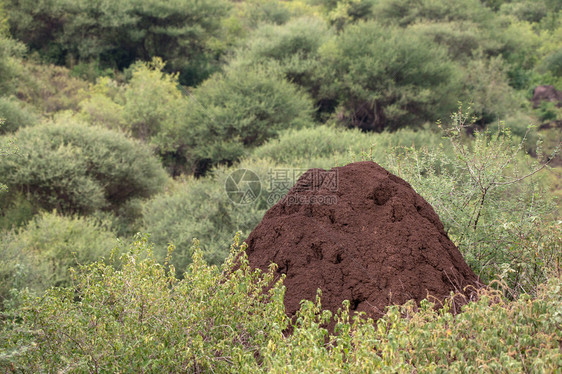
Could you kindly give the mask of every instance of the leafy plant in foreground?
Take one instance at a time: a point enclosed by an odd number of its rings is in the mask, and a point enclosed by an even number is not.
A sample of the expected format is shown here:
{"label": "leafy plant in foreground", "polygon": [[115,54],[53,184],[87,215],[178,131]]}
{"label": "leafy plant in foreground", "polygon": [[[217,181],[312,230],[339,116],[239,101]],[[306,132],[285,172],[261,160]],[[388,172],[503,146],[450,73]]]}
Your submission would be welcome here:
{"label": "leafy plant in foreground", "polygon": [[14,291],[26,289],[38,295],[53,286],[69,286],[71,282],[70,268],[83,264],[88,264],[108,255],[117,243],[117,237],[102,224],[91,218],[61,216],[55,212],[39,214],[23,228],[6,233],[0,241],[0,310]]}
{"label": "leafy plant in foreground", "polygon": [[[101,261],[81,268],[75,275],[73,287],[52,289],[39,299],[20,296],[25,303],[0,320],[0,366],[8,372],[47,372],[64,371],[97,373],[102,372],[142,371],[185,372],[309,373],[314,372],[353,373],[376,372],[401,373],[531,371],[554,372],[562,363],[559,343],[562,339],[562,280],[559,274],[537,288],[537,296],[524,295],[516,301],[506,301],[498,290],[480,290],[479,300],[465,305],[460,314],[452,315],[448,303],[438,311],[431,302],[424,301],[418,309],[413,303],[390,307],[378,322],[349,314],[347,301],[334,317],[334,334],[324,327],[332,318],[332,313],[322,311],[320,293],[316,302],[304,301],[294,321],[289,322],[283,310],[283,285],[273,277],[274,264],[267,274],[249,268],[243,249],[235,242],[230,256],[221,269],[205,264],[196,242],[193,248],[193,261],[182,280],[176,279],[174,269],[154,262],[146,239],[138,238],[114,267]],[[282,333],[291,324],[291,333]]]}
{"label": "leafy plant in foreground", "polygon": [[[259,350],[271,339],[280,340],[287,323],[282,302],[284,292],[281,283],[276,283],[272,271],[266,274],[251,269],[236,240],[232,247],[230,257],[220,269],[206,264],[196,241],[193,247],[193,260],[182,281],[176,278],[174,269],[155,262],[146,238],[138,238],[128,252],[119,257],[120,266],[116,268],[102,261],[81,267],[76,273],[72,287],[52,289],[39,299],[29,299],[21,310],[20,321],[4,322],[4,331],[0,340],[0,365],[29,371],[118,372],[124,370],[134,372],[152,371],[177,372],[225,372],[235,367],[259,370]],[[16,327],[23,321],[23,329]]]}

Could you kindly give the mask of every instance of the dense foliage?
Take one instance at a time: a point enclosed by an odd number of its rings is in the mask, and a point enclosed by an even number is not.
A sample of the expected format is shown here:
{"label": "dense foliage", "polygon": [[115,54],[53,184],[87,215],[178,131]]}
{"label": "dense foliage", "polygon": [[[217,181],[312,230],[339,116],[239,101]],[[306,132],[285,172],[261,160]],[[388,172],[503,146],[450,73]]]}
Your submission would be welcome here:
{"label": "dense foliage", "polygon": [[139,59],[148,60],[154,56],[160,56],[168,60],[175,71],[181,71],[186,84],[198,83],[213,71],[213,67],[220,49],[214,48],[213,39],[219,34],[221,17],[225,15],[228,9],[226,1],[203,1],[185,0],[172,2],[131,0],[125,1],[62,1],[44,1],[38,4],[34,1],[8,1],[6,6],[12,34],[38,52],[46,61],[73,66],[78,65],[77,70],[86,69],[83,65],[94,64],[95,69],[116,68],[124,68]]}
{"label": "dense foliage", "polygon": [[349,125],[367,130],[381,131],[386,128],[395,130],[407,123],[413,126],[440,118],[453,109],[456,104],[451,98],[459,95],[455,90],[456,78],[455,67],[448,60],[444,49],[413,30],[382,26],[373,21],[347,27],[333,42],[324,46],[321,51],[325,61],[322,79],[326,82],[322,92],[329,98],[335,97],[342,105],[341,112],[337,115]]}
{"label": "dense foliage", "polygon": [[[559,155],[562,118],[562,2],[555,0],[122,0],[0,0],[0,371],[13,372],[288,372],[534,372],[553,372],[562,366],[561,343],[562,169]],[[490,287],[455,316],[428,304],[392,306],[378,323],[348,315],[345,308],[335,317],[321,311],[321,303],[303,302],[299,317],[289,322],[284,314],[282,281],[249,269],[240,245],[229,246],[236,231],[242,240],[308,167],[328,168],[371,159],[409,182],[434,208],[470,266]],[[253,174],[261,191],[247,202],[233,198],[237,175]],[[550,85],[550,98],[533,100],[535,87]],[[323,329],[330,317],[336,330]]]}
{"label": "dense foliage", "polygon": [[[347,302],[333,318],[335,322],[334,335],[323,326],[332,319],[331,312],[322,312],[320,293],[316,302],[306,301],[294,321],[289,321],[284,312],[282,283],[273,278],[273,273],[262,274],[249,268],[245,255],[234,261],[242,249],[235,243],[225,264],[220,268],[206,265],[196,242],[193,248],[193,262],[181,280],[152,258],[145,240],[139,239],[131,247],[130,252],[121,256],[119,268],[99,262],[82,267],[74,277],[73,288],[50,289],[40,300],[20,294],[22,304],[17,311],[27,329],[18,329],[19,322],[9,318],[0,340],[0,364],[13,370],[95,372],[107,371],[228,372],[359,372],[371,371],[395,373],[449,371],[555,371],[562,363],[560,348],[562,316],[562,282],[558,275],[540,288],[536,297],[525,296],[509,304],[496,292],[483,290],[478,301],[469,304],[456,316],[449,312],[450,304],[437,312],[429,302],[424,302],[419,309],[410,304],[389,308],[385,316],[376,322],[349,315]],[[291,335],[282,333],[289,325],[292,329]]]}
{"label": "dense foliage", "polygon": [[100,78],[88,91],[88,98],[79,103],[80,111],[79,117],[89,123],[127,132],[133,137],[148,141],[163,131],[170,132],[181,120],[185,113],[186,100],[178,87],[177,75],[169,75],[162,72],[166,64],[158,57],[147,63],[140,62],[132,66],[130,70],[130,77],[124,85],[108,77]]}
{"label": "dense foliage", "polygon": [[69,269],[78,265],[94,262],[103,256],[107,256],[116,245],[116,236],[95,219],[75,217],[62,217],[55,212],[38,215],[24,227],[18,230],[14,230],[3,238],[0,249],[1,256],[0,263],[0,302],[10,299],[10,290],[25,288],[35,293],[40,294],[54,285],[59,286],[67,286],[71,284]]}
{"label": "dense foliage", "polygon": [[[44,209],[49,210],[56,209],[63,213],[91,213],[97,210],[111,210],[116,211],[130,199],[138,197],[148,197],[161,189],[166,180],[165,174],[158,161],[143,144],[129,139],[120,133],[79,123],[62,121],[57,123],[49,123],[21,129],[16,135],[19,152],[0,158],[0,172],[9,188],[9,192],[1,197],[3,207],[9,207],[12,195],[23,194],[33,205],[37,211]],[[10,139],[5,137],[0,140],[4,144]]]}
{"label": "dense foliage", "polygon": [[275,71],[259,69],[230,70],[223,74],[216,74],[193,91],[187,104],[185,118],[176,128],[165,132],[156,140],[159,149],[163,152],[170,151],[169,156],[185,167],[187,172],[197,175],[204,174],[211,166],[219,164],[229,164],[240,159],[248,149],[262,144],[267,140],[275,136],[282,130],[290,128],[299,128],[311,124],[312,106],[308,97],[294,86],[280,77]]}

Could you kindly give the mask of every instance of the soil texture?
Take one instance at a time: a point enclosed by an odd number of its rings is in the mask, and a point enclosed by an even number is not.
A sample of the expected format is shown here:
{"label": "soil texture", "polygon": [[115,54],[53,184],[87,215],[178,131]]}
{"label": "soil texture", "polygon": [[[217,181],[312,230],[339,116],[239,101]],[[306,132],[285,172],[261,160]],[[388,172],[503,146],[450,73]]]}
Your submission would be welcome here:
{"label": "soil texture", "polygon": [[386,305],[401,304],[413,298],[418,303],[430,295],[439,299],[448,297],[451,291],[462,291],[468,286],[480,286],[479,279],[467,265],[458,249],[448,237],[438,216],[430,205],[404,180],[390,173],[374,162],[358,162],[329,170],[311,169],[306,172],[284,198],[271,208],[246,240],[248,247],[246,251],[251,266],[266,271],[272,262],[278,265],[277,274],[286,274],[285,308],[288,316],[294,316],[302,299],[315,300],[318,288],[322,290],[322,308],[336,312],[344,300],[349,300],[351,311],[362,311],[374,319],[383,315]]}

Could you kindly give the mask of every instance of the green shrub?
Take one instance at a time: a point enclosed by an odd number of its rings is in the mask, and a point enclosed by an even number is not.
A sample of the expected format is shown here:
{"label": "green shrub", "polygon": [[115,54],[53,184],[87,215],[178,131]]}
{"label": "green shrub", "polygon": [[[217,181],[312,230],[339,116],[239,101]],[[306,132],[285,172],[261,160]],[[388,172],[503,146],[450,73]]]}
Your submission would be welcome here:
{"label": "green shrub", "polygon": [[523,101],[509,84],[505,64],[501,58],[493,58],[485,59],[476,57],[467,64],[463,81],[466,100],[464,101],[470,102],[473,115],[477,116],[479,125],[484,125],[498,121],[508,115],[512,115],[518,111],[523,105]]}
{"label": "green shrub", "polygon": [[[16,134],[19,153],[0,158],[0,172],[9,188],[9,193],[1,197],[5,201],[14,193],[23,193],[36,207],[48,210],[56,209],[62,213],[90,213],[100,209],[115,211],[130,199],[136,197],[148,197],[160,190],[166,181],[166,175],[158,161],[151,153],[149,148],[138,142],[127,138],[123,134],[98,127],[92,127],[79,123],[59,121],[21,129]],[[10,139],[5,136],[0,141],[4,144]]]}
{"label": "green shrub", "polygon": [[124,102],[123,111],[125,124],[135,137],[142,139],[147,139],[161,131],[162,127],[175,127],[183,118],[186,101],[178,87],[178,75],[168,75],[162,72],[165,66],[164,62],[160,58],[155,58],[149,63],[137,63],[132,70],[132,76],[124,92]]}
{"label": "green shrub", "polygon": [[307,95],[301,92],[293,85],[282,79],[275,71],[260,69],[231,70],[224,74],[215,75],[193,91],[187,106],[184,119],[174,128],[165,130],[154,139],[154,143],[163,155],[178,165],[184,165],[186,171],[199,175],[203,174],[213,165],[231,163],[239,159],[247,149],[260,145],[270,138],[275,137],[282,129],[303,127],[311,123],[312,104]]}
{"label": "green shrub", "polygon": [[20,101],[11,97],[0,97],[0,118],[4,119],[4,123],[0,128],[0,135],[9,132],[15,132],[18,128],[33,125],[38,122],[37,116],[27,107]]}
{"label": "green shrub", "polygon": [[369,155],[378,162],[383,162],[387,154],[392,148],[399,146],[432,147],[441,142],[441,135],[430,131],[417,131],[409,129],[401,129],[392,133],[387,132],[379,133],[366,133],[356,129],[347,129],[323,125],[299,130],[288,130],[281,133],[278,139],[274,139],[257,148],[252,152],[251,157],[271,160],[275,163],[288,165],[295,167],[311,168],[316,167],[329,168],[349,161],[349,155],[365,153]]}
{"label": "green shrub", "polygon": [[[283,301],[284,289],[281,282],[275,282],[273,271],[266,274],[250,269],[244,254],[234,261],[242,249],[235,242],[228,260],[221,269],[205,264],[196,243],[193,249],[193,261],[182,281],[152,258],[145,241],[139,240],[132,245],[129,252],[121,257],[121,265],[116,267],[99,262],[81,268],[76,274],[73,288],[51,289],[41,298],[21,297],[23,304],[1,320],[0,349],[0,365],[14,371],[53,372],[68,370],[79,372],[123,371],[287,373],[338,372],[354,373],[375,372],[401,373],[466,372],[556,372],[562,361],[559,342],[562,338],[561,322],[562,280],[558,275],[539,287],[536,298],[526,295],[510,303],[497,291],[481,290],[479,300],[462,307],[462,313],[452,315],[455,305],[447,304],[439,310],[426,300],[417,309],[411,301],[403,306],[391,306],[378,322],[350,315],[347,301],[333,319],[335,323],[334,334],[325,329],[325,323],[332,320],[331,313],[321,311],[320,294],[316,303],[304,300],[294,321],[289,321],[285,315]],[[291,333],[282,333],[291,324]]]}
{"label": "green shrub", "polygon": [[365,22],[347,27],[335,40],[324,45],[321,49],[321,67],[317,73],[323,84],[320,95],[327,99],[337,99],[342,105],[337,114],[337,118],[350,127],[358,127],[379,132],[385,130],[395,130],[402,127],[413,127],[442,118],[453,110],[456,104],[453,100],[459,93],[458,79],[459,75],[458,67],[448,57],[446,49],[414,30],[394,27],[387,27],[375,22]]}
{"label": "green shrub", "polygon": [[319,67],[319,48],[332,37],[332,32],[323,20],[316,18],[297,18],[283,25],[263,24],[252,33],[240,48],[236,52],[234,59],[229,63],[229,67],[239,69],[259,65],[276,64],[286,79],[308,89],[309,93],[314,94],[313,90],[317,82],[312,82],[314,70]]}
{"label": "green shrub", "polygon": [[437,311],[426,299],[418,310],[411,301],[403,306],[392,306],[387,309],[386,315],[376,322],[350,316],[345,307],[334,317],[336,334],[332,335],[321,325],[331,317],[329,313],[321,312],[320,298],[316,302],[303,302],[292,334],[283,340],[269,343],[266,349],[260,351],[263,361],[262,371],[270,373],[286,373],[335,372],[358,373],[370,372],[393,373],[478,372],[524,372],[528,371],[555,372],[560,365],[562,356],[559,348],[562,298],[561,293],[562,281],[558,276],[541,287],[535,299],[526,294],[516,301],[509,303],[496,292],[481,291],[479,300],[462,307],[462,313],[453,316],[451,304]]}
{"label": "green shrub", "polygon": [[124,101],[123,92],[125,88],[113,80],[107,77],[102,77],[97,80],[95,85],[91,86],[88,92],[88,98],[79,103],[80,110],[78,116],[79,118],[92,125],[102,126],[111,129],[125,131],[130,128],[125,121],[124,116]]}
{"label": "green shrub", "polygon": [[[240,231],[243,239],[247,237],[253,228],[258,225],[266,211],[275,201],[269,201],[268,184],[268,172],[278,166],[274,163],[259,161],[243,162],[230,168],[220,167],[207,176],[196,179],[190,178],[178,183],[167,193],[158,195],[146,202],[143,208],[143,230],[150,233],[150,240],[155,243],[155,254],[157,259],[164,260],[169,242],[176,246],[173,262],[180,275],[185,271],[190,260],[189,249],[194,238],[202,239],[201,249],[206,260],[212,264],[221,264],[227,256],[231,239],[236,232]],[[261,193],[256,200],[245,204],[237,204],[230,199],[225,186],[226,181],[230,174],[239,169],[248,169],[257,175],[261,181]]]}
{"label": "green shrub", "polygon": [[108,231],[100,224],[92,219],[76,217],[63,217],[54,212],[38,215],[23,228],[7,233],[0,241],[0,304],[9,299],[12,289],[21,290],[26,288],[33,292],[40,294],[52,286],[70,286],[71,282],[70,267],[75,267],[97,261],[103,256],[107,256],[117,243],[115,235]]}
{"label": "green shrub", "polygon": [[182,280],[177,279],[173,270],[169,272],[148,255],[146,241],[139,240],[132,245],[130,252],[120,257],[120,270],[100,262],[82,267],[75,277],[73,289],[52,289],[38,301],[30,301],[23,309],[24,325],[37,332],[22,333],[3,323],[4,330],[0,338],[0,366],[35,371],[58,371],[66,369],[81,372],[101,371],[164,372],[228,372],[235,367],[259,370],[256,354],[272,339],[280,340],[287,321],[282,302],[284,290],[280,283],[275,283],[273,272],[266,274],[250,269],[244,256],[238,263],[238,269],[233,271],[234,258],[241,251],[237,244],[233,246],[229,260],[222,270],[206,265],[196,244],[193,248],[193,261]]}
{"label": "green shrub", "polygon": [[107,77],[100,78],[89,90],[89,98],[80,103],[80,116],[89,123],[126,131],[134,137],[150,142],[151,138],[166,128],[175,128],[183,118],[187,101],[178,87],[177,75],[170,75],[163,72],[165,64],[160,58],[155,58],[149,63],[140,62],[133,65],[130,70],[131,77],[126,84],[120,84]]}

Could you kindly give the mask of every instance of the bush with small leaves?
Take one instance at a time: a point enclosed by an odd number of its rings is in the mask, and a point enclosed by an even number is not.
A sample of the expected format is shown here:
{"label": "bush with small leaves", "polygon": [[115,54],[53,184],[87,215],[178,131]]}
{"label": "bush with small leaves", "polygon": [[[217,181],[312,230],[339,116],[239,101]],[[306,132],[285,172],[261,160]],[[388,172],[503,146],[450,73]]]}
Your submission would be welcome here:
{"label": "bush with small leaves", "polygon": [[477,119],[477,123],[481,126],[488,124],[492,124],[507,116],[516,113],[523,105],[523,100],[509,84],[509,80],[507,76],[505,63],[500,57],[486,59],[477,57],[468,62],[465,71],[465,77],[463,80],[466,101],[471,103],[473,114]]}
{"label": "bush with small leaves", "polygon": [[0,241],[0,308],[4,301],[8,300],[12,290],[22,290],[26,288],[39,295],[52,286],[70,286],[71,282],[70,267],[76,267],[97,261],[103,256],[108,256],[117,243],[116,236],[94,219],[78,217],[65,217],[53,212],[38,215],[24,227],[5,234]]}
{"label": "bush with small leaves", "polygon": [[240,159],[248,149],[261,145],[267,140],[276,136],[282,130],[290,128],[299,128],[311,124],[312,103],[308,96],[292,84],[284,80],[278,72],[267,69],[257,68],[253,69],[230,70],[223,74],[217,74],[198,87],[191,93],[185,112],[185,117],[176,128],[164,129],[153,141],[161,153],[191,174],[200,175],[205,173],[211,166],[219,164],[230,164]]}
{"label": "bush with small leaves", "polygon": [[[206,260],[212,264],[221,264],[226,257],[232,236],[237,232],[241,232],[242,238],[246,238],[254,227],[258,225],[267,209],[276,202],[269,199],[268,173],[277,168],[291,170],[288,167],[262,160],[244,161],[230,168],[218,167],[207,176],[199,178],[189,178],[177,183],[165,193],[155,196],[143,205],[143,230],[150,233],[150,240],[155,243],[155,257],[163,261],[169,242],[176,246],[173,262],[180,275],[184,272],[191,259],[189,249],[193,238],[202,239],[201,250]],[[259,192],[254,200],[244,202],[229,198],[226,182],[238,170],[248,170],[259,179]]]}
{"label": "bush with small leaves", "polygon": [[452,62],[444,48],[425,36],[410,29],[403,29],[393,26],[387,27],[375,22],[365,22],[347,27],[337,38],[323,45],[321,49],[321,68],[316,72],[322,82],[321,97],[338,101],[341,104],[336,117],[346,125],[372,131],[395,130],[402,127],[413,127],[442,118],[453,110],[456,104],[453,100],[460,92],[458,82],[459,73],[458,66]]}
{"label": "bush with small leaves", "polygon": [[[137,239],[127,253],[118,258],[120,264],[118,268],[100,261],[80,268],[73,279],[73,288],[50,289],[41,299],[29,299],[17,313],[19,319],[12,322],[1,320],[3,330],[0,336],[0,366],[39,372],[69,370],[81,372],[111,371],[154,372],[228,372],[235,368],[258,371],[260,365],[256,358],[261,350],[270,340],[279,341],[288,322],[283,306],[284,287],[274,277],[273,271],[263,274],[250,268],[244,254],[238,257],[242,248],[235,241],[228,259],[221,269],[206,264],[196,243],[192,248],[193,259],[182,280],[176,278],[175,271],[155,262],[145,239]],[[21,323],[25,330],[17,327]]]}
{"label": "bush with small leaves", "polygon": [[0,134],[11,132],[15,132],[18,128],[33,125],[38,122],[38,118],[31,108],[27,107],[23,102],[11,97],[0,97],[0,116],[4,121],[0,128]]}
{"label": "bush with small leaves", "polygon": [[[115,211],[131,198],[146,198],[161,190],[167,178],[157,158],[152,155],[148,147],[117,132],[63,119],[56,123],[49,123],[21,129],[16,133],[18,153],[5,156],[0,159],[0,172],[9,188],[9,192],[1,197],[0,204],[3,206],[9,202],[12,194],[22,193],[35,206],[36,210],[44,209],[49,210],[56,209],[62,213],[91,213],[97,210]],[[10,139],[5,136],[0,139],[0,147]]]}
{"label": "bush with small leaves", "polygon": [[561,277],[555,277],[539,287],[537,297],[526,295],[510,303],[498,292],[481,289],[478,301],[469,303],[455,316],[452,312],[455,306],[448,304],[439,309],[432,303],[424,299],[418,309],[412,301],[402,306],[392,306],[388,308],[384,317],[374,322],[349,313],[347,300],[341,311],[335,315],[335,335],[322,326],[331,316],[329,312],[322,311],[319,296],[316,303],[309,301],[303,302],[291,335],[280,341],[272,341],[260,351],[263,364],[261,371],[271,373],[345,372],[350,373],[379,372],[383,373],[483,372],[554,372],[559,368],[562,358],[559,342],[562,337],[561,323],[562,281]]}
{"label": "bush with small leaves", "polygon": [[[80,372],[121,371],[293,373],[329,372],[365,373],[370,371],[396,373],[449,371],[468,372],[481,371],[556,372],[562,359],[559,343],[562,338],[561,323],[562,279],[557,275],[539,287],[535,297],[525,295],[510,303],[498,291],[482,289],[476,302],[470,302],[459,311],[448,302],[441,309],[425,299],[418,308],[411,301],[402,306],[391,306],[376,323],[359,315],[350,315],[348,300],[335,315],[322,309],[320,291],[316,301],[303,301],[295,319],[290,322],[284,312],[282,282],[274,278],[274,264],[268,273],[252,270],[237,240],[231,248],[231,254],[221,269],[205,264],[196,242],[193,248],[193,261],[181,280],[176,277],[173,269],[155,262],[145,241],[139,238],[114,266],[98,262],[81,268],[75,275],[72,288],[54,288],[38,299],[19,294],[20,302],[0,323],[0,365],[14,371],[53,372],[68,370]],[[326,330],[325,323],[335,321],[333,332]]]}
{"label": "bush with small leaves", "polygon": [[150,62],[138,62],[130,68],[131,78],[123,85],[107,77],[99,78],[94,86],[90,87],[88,98],[80,103],[81,110],[80,115],[86,122],[124,131],[139,139],[150,142],[151,138],[166,128],[175,128],[185,115],[185,109],[187,101],[179,87],[177,74],[167,74],[163,72],[165,64],[161,58],[155,58]]}
{"label": "bush with small leaves", "polygon": [[435,208],[452,240],[460,249],[469,265],[484,282],[489,282],[499,277],[504,280],[513,294],[534,292],[540,283],[544,282],[550,272],[555,272],[561,260],[556,231],[560,233],[560,226],[552,222],[555,206],[539,176],[530,178],[547,166],[525,154],[524,140],[517,145],[509,129],[500,123],[498,132],[476,131],[472,141],[465,136],[466,128],[472,126],[469,115],[461,110],[453,116],[452,124],[446,133],[453,149],[454,154],[443,152],[441,147],[416,149],[408,148],[402,153],[391,153],[383,165],[390,171],[402,177]]}

